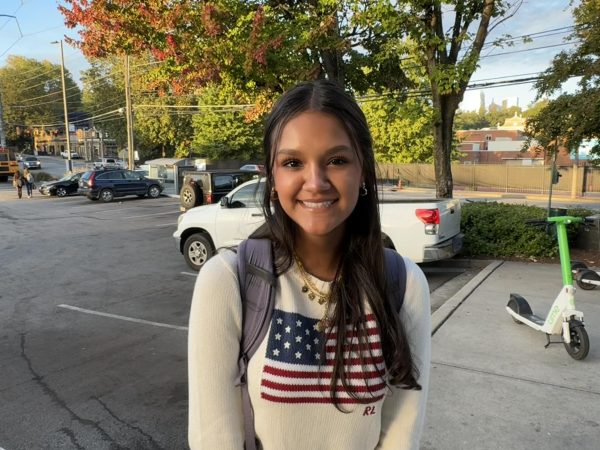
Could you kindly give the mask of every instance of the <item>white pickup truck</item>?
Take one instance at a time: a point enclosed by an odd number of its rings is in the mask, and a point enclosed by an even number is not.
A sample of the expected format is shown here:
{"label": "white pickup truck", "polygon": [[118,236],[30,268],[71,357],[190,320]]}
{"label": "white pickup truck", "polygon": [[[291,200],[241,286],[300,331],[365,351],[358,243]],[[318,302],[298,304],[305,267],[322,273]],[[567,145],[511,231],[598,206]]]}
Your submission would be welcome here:
{"label": "white pickup truck", "polygon": [[[389,200],[384,198],[380,204],[380,212],[384,246],[394,249],[418,263],[450,258],[459,252],[462,247],[463,236],[460,232],[461,209],[459,199],[405,199]],[[183,255],[188,265],[195,270],[199,270],[209,258],[213,256],[218,248],[237,245],[265,222],[260,203],[265,183],[253,180],[239,186],[221,199],[220,203],[195,207],[179,216],[177,229],[173,235],[176,241],[177,248]]]}

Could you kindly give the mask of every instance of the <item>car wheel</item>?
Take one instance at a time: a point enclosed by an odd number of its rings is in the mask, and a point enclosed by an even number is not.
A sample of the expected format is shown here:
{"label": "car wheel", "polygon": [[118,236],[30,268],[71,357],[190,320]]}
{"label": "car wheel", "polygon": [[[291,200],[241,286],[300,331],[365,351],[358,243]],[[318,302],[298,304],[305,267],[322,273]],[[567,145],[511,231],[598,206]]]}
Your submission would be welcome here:
{"label": "car wheel", "polygon": [[197,185],[187,184],[183,186],[180,192],[180,203],[184,208],[189,209],[199,205],[200,200],[201,196],[200,194],[200,190]]}
{"label": "car wheel", "polygon": [[67,194],[66,188],[62,186],[58,186],[60,187],[57,187],[56,192],[57,197],[65,197]]}
{"label": "car wheel", "polygon": [[150,198],[157,198],[160,196],[160,192],[161,192],[159,187],[155,185],[151,185],[148,190],[148,194]]}
{"label": "car wheel", "polygon": [[214,250],[211,242],[207,235],[200,233],[195,233],[187,238],[184,245],[184,256],[187,264],[195,271],[199,271],[209,258],[210,259],[214,254]]}
{"label": "car wheel", "polygon": [[100,193],[99,198],[104,202],[110,202],[112,201],[114,197],[114,193],[109,189],[103,189]]}

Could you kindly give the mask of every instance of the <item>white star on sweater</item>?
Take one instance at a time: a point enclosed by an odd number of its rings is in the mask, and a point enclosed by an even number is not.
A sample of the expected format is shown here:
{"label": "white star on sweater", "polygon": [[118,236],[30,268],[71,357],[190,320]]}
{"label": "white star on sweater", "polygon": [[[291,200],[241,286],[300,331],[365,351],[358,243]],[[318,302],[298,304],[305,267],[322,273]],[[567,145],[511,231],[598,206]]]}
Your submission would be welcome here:
{"label": "white star on sweater", "polygon": [[299,351],[295,353],[295,355],[297,359],[301,359],[302,353],[301,355],[301,351],[300,353]]}
{"label": "white star on sweater", "polygon": [[303,326],[302,325],[302,322],[299,320],[296,321],[296,326],[299,327]]}
{"label": "white star on sweater", "polygon": [[290,349],[290,345],[292,345],[288,342],[285,342],[284,344],[284,348],[286,349]]}
{"label": "white star on sweater", "polygon": [[289,326],[288,325],[285,329],[286,333],[290,333],[291,331],[291,327]]}
{"label": "white star on sweater", "polygon": [[278,349],[274,349],[273,352],[274,356],[279,356],[280,351]]}

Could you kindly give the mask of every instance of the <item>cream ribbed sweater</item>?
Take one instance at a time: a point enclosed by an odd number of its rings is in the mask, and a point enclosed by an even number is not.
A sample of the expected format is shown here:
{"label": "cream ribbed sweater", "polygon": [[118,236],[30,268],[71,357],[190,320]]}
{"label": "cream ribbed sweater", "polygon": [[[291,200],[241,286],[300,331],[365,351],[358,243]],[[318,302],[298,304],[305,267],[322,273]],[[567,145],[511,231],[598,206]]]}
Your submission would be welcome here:
{"label": "cream ribbed sweater", "polygon": [[[430,368],[430,301],[427,281],[417,265],[405,258],[407,273],[406,295],[400,315],[408,335],[415,362],[420,372],[421,391],[386,388],[377,376],[365,381],[361,374],[351,381],[358,396],[370,395],[372,401],[366,404],[354,403],[341,387],[342,408],[352,412],[341,413],[329,401],[329,380],[322,376],[327,370],[326,364],[318,365],[330,355],[331,338],[317,331],[313,325],[323,316],[324,307],[312,301],[301,291],[302,283],[294,267],[278,278],[274,313],[267,336],[249,363],[248,376],[249,390],[255,415],[255,430],[264,450],[316,450],[418,449],[424,418]],[[188,349],[189,387],[189,444],[192,449],[229,450],[242,450],[244,438],[241,392],[234,381],[238,373],[238,355],[240,346],[242,310],[237,278],[236,255],[228,250],[210,259],[200,272],[196,282],[190,314]],[[385,368],[378,345],[378,335],[375,330],[368,336],[373,374]],[[329,283],[313,278],[314,284],[326,291]],[[326,356],[315,351],[326,338]],[[350,366],[357,347],[353,347],[347,357]],[[314,375],[315,368],[321,371],[321,375]],[[361,370],[355,367],[350,372]]]}

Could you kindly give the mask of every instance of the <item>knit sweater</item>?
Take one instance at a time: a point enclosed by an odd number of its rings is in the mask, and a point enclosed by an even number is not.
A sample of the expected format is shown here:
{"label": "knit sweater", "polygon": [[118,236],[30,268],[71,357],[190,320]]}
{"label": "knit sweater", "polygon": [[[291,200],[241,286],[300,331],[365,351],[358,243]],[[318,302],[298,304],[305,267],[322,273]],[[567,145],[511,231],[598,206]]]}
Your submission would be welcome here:
{"label": "knit sweater", "polygon": [[[418,449],[424,419],[430,369],[430,301],[427,281],[419,267],[409,259],[404,258],[407,271],[406,293],[400,315],[408,337],[422,390],[405,390],[383,383],[380,375],[386,372],[379,344],[379,334],[372,315],[367,313],[368,348],[361,361],[366,367],[356,366],[357,353],[364,348],[356,345],[343,357],[350,370],[350,388],[355,395],[368,401],[357,403],[343,386],[338,386],[341,412],[331,403],[327,361],[333,354],[334,336],[317,331],[316,323],[324,315],[324,306],[310,300],[302,290],[303,283],[295,266],[277,278],[274,313],[264,341],[249,362],[247,380],[255,418],[256,435],[263,450],[290,450],[321,449],[325,450]],[[225,250],[207,262],[197,277],[190,314],[188,350],[189,392],[189,444],[192,449],[243,450],[244,436],[241,390],[235,386],[242,329],[242,308],[237,277],[236,254]],[[327,291],[330,283],[311,277],[312,282],[321,290]],[[322,340],[326,340],[324,354],[316,350],[323,347]],[[365,371],[376,375],[366,378]]]}

